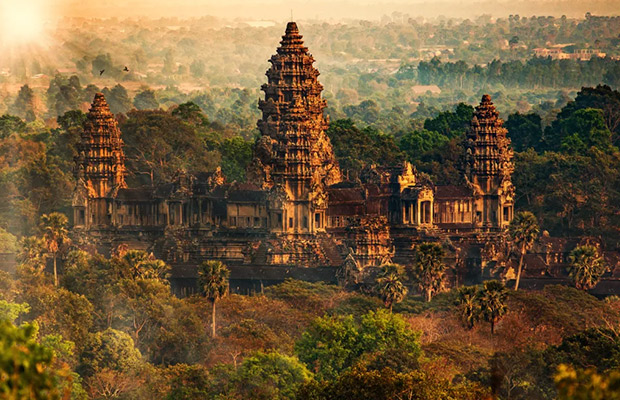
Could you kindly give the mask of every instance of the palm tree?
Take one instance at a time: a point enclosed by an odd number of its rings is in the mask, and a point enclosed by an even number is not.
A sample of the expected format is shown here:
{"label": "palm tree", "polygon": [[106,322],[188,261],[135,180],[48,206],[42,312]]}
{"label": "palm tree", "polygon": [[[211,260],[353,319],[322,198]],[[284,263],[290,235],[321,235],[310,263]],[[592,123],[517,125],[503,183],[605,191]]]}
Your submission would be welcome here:
{"label": "palm tree", "polygon": [[376,279],[376,291],[384,302],[385,306],[392,312],[392,304],[401,302],[405,297],[408,292],[408,290],[401,280],[401,273],[402,267],[394,264],[384,264]]}
{"label": "palm tree", "polygon": [[443,262],[444,250],[440,245],[433,243],[424,243],[417,246],[414,262],[409,271],[412,280],[416,285],[420,291],[424,293],[425,301],[430,301],[434,295],[442,289],[446,266]]}
{"label": "palm tree", "polygon": [[513,242],[514,246],[518,249],[520,256],[518,267],[517,276],[514,289],[518,291],[523,265],[523,260],[526,253],[533,245],[539,234],[539,226],[536,218],[530,211],[518,212],[508,227],[508,232]]}
{"label": "palm tree", "polygon": [[43,214],[41,217],[40,228],[43,234],[43,238],[45,242],[48,252],[52,254],[53,259],[54,281],[55,286],[58,286],[57,265],[57,256],[61,245],[65,244],[69,241],[67,228],[66,227],[68,223],[68,219],[64,214],[56,212],[48,214]]}
{"label": "palm tree", "polygon": [[19,263],[42,269],[44,268],[47,255],[47,250],[45,241],[37,236],[30,236],[28,237],[23,237],[19,242],[19,248],[16,255],[16,258]]}
{"label": "palm tree", "polygon": [[604,261],[597,248],[591,245],[579,246],[572,250],[569,256],[570,267],[569,268],[569,275],[575,284],[576,288],[583,290],[589,290],[596,286],[602,276],[607,270],[607,266]]}
{"label": "palm tree", "polygon": [[200,288],[212,305],[212,337],[216,337],[216,302],[227,295],[229,286],[229,278],[230,272],[226,266],[219,261],[205,261],[199,266],[198,275],[198,279]]}
{"label": "palm tree", "polygon": [[132,279],[152,279],[161,281],[167,278],[170,267],[163,261],[158,259],[151,253],[139,250],[128,250],[120,259],[128,270],[124,272]]}
{"label": "palm tree", "polygon": [[471,330],[480,319],[481,309],[479,301],[479,296],[476,287],[472,286],[473,287],[464,287],[459,290],[458,295],[458,299],[459,313],[462,321],[467,328]]}
{"label": "palm tree", "polygon": [[496,323],[504,316],[507,311],[506,300],[507,292],[503,283],[494,280],[484,282],[482,290],[478,293],[478,300],[480,305],[482,316],[485,320],[491,324],[491,333],[494,334],[494,328]]}

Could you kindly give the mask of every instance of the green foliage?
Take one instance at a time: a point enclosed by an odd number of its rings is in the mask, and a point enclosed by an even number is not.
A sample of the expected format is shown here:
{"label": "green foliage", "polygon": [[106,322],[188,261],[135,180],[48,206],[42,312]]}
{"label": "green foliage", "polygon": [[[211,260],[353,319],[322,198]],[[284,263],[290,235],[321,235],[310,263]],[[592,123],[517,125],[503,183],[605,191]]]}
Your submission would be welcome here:
{"label": "green foliage", "polygon": [[179,171],[198,173],[213,170],[217,161],[210,157],[208,152],[204,145],[196,126],[185,121],[180,118],[162,110],[132,110],[127,115],[127,119],[120,125],[126,145],[125,150],[128,159],[127,168],[136,175],[133,179],[136,184],[154,184],[173,181],[176,177]]}
{"label": "green foliage", "polygon": [[298,359],[274,352],[265,353],[259,352],[246,358],[238,369],[233,379],[236,395],[245,399],[295,399],[298,387],[308,381],[312,375]]}
{"label": "green foliage", "polygon": [[578,289],[585,290],[589,290],[596,286],[602,276],[608,269],[604,259],[600,254],[598,248],[592,245],[584,245],[577,247],[570,252],[568,259],[570,264],[569,275]]}
{"label": "green foliage", "polygon": [[296,344],[295,349],[299,359],[307,365],[309,369],[316,374],[317,379],[332,379],[362,359],[370,361],[394,350],[400,351],[405,361],[416,363],[421,354],[420,346],[418,341],[419,335],[408,327],[405,321],[400,316],[391,314],[383,310],[369,312],[361,317],[359,323],[355,322],[352,316],[344,317],[323,317],[316,319],[302,335],[301,339]]}
{"label": "green foliage", "polygon": [[491,333],[493,334],[497,322],[506,314],[507,310],[506,300],[507,292],[503,283],[496,281],[485,281],[479,295],[479,301],[483,319],[491,324]]}
{"label": "green foliage", "polygon": [[402,153],[396,144],[393,136],[382,133],[371,127],[367,127],[363,129],[359,129],[351,119],[333,121],[326,132],[333,146],[336,157],[342,169],[346,171],[348,170],[352,173],[359,172],[364,166],[373,164],[382,165],[394,165],[402,159]]}
{"label": "green foliage", "polygon": [[611,371],[607,374],[601,375],[597,373],[592,369],[580,370],[576,370],[570,366],[564,365],[560,365],[554,378],[559,393],[558,400],[609,400],[620,399],[620,371]]}
{"label": "green foliage", "polygon": [[230,138],[222,139],[217,148],[222,156],[222,171],[229,181],[245,181],[246,169],[252,158],[252,142],[244,140],[241,136],[236,136]]}
{"label": "green foliage", "polygon": [[426,153],[444,146],[449,142],[449,137],[437,132],[424,129],[406,133],[400,138],[399,147],[406,155],[409,161],[413,161],[420,160],[424,155]]}
{"label": "green foliage", "polygon": [[359,331],[351,315],[346,317],[325,317],[317,318],[303,334],[301,338],[295,345],[295,351],[301,361],[306,364],[311,371],[315,373],[318,379],[330,379],[353,364],[358,355],[358,345]]}
{"label": "green foliage", "polygon": [[381,370],[369,370],[362,367],[357,367],[340,374],[337,379],[327,382],[312,382],[302,387],[297,398],[301,400],[338,400],[361,399],[388,400],[395,399],[430,400],[468,400],[481,399],[486,397],[485,391],[477,386],[465,384],[452,384],[448,381],[440,378],[431,372],[415,371],[404,373],[399,373],[387,367]]}
{"label": "green foliage", "polygon": [[472,329],[481,317],[481,305],[479,299],[480,299],[476,287],[464,287],[458,290],[458,313],[462,322],[468,329]]}
{"label": "green foliage", "polygon": [[80,374],[85,377],[91,376],[103,370],[110,370],[124,373],[135,372],[142,366],[143,361],[139,350],[134,347],[134,343],[131,337],[126,333],[110,328],[106,330],[92,334],[88,338],[79,357],[79,363],[78,370]]}
{"label": "green foliage", "polygon": [[[551,150],[559,150],[571,154],[584,154],[589,148],[594,146],[603,151],[610,151],[612,144],[612,140],[611,131],[606,127],[602,110],[588,108],[578,110],[567,118],[555,120],[550,129],[545,133],[545,137],[549,144]],[[559,140],[559,147],[557,143]]]}
{"label": "green foliage", "polygon": [[12,303],[5,300],[0,300],[0,320],[4,321],[8,321],[14,323],[21,314],[27,314],[30,310],[30,306],[26,303]]}
{"label": "green foliage", "polygon": [[324,310],[326,307],[326,302],[340,290],[337,286],[320,282],[309,282],[287,278],[284,282],[277,285],[270,286],[264,289],[265,295],[271,298],[282,300],[286,302],[295,308],[311,310]]}
{"label": "green foliage", "polygon": [[16,328],[10,321],[0,321],[0,397],[10,399],[60,399],[62,394],[59,388],[67,378],[68,371],[53,368],[54,355],[51,349],[36,342],[37,330],[36,325],[28,324]]}
{"label": "green foliage", "polygon": [[474,113],[474,108],[466,103],[459,103],[456,107],[454,112],[446,111],[441,113],[432,119],[427,119],[424,123],[424,129],[430,131],[436,132],[443,135],[449,139],[463,136],[466,130],[468,129]]}
{"label": "green foliage", "polygon": [[162,397],[166,400],[200,400],[209,398],[209,385],[210,383],[208,371],[203,366],[199,365],[176,364],[167,368],[163,371],[163,375],[167,378],[169,387],[166,393],[162,393]]}
{"label": "green foliage", "polygon": [[375,290],[383,301],[385,306],[391,311],[394,303],[399,303],[404,299],[408,292],[407,288],[402,281],[402,267],[391,264],[383,264],[375,280]]}
{"label": "green foliage", "polygon": [[511,143],[514,150],[520,152],[525,151],[530,148],[532,148],[538,151],[540,149],[543,131],[542,126],[542,119],[538,114],[534,113],[522,114],[517,112],[509,115],[505,123],[505,126],[508,131],[508,136],[511,140]]}
{"label": "green foliage", "polygon": [[15,253],[17,250],[17,238],[13,235],[2,228],[0,228],[0,253]]}
{"label": "green foliage", "polygon": [[111,90],[105,87],[102,91],[110,108],[110,111],[114,114],[127,113],[132,107],[132,103],[126,88],[119,84],[117,84]]}
{"label": "green foliage", "polygon": [[226,266],[219,261],[205,261],[199,266],[198,273],[198,284],[201,291],[212,304],[212,337],[216,337],[216,302],[228,294],[229,286],[229,280],[230,272]]}
{"label": "green foliage", "polygon": [[340,302],[334,307],[329,310],[330,315],[346,315],[350,314],[355,315],[361,315],[370,311],[374,311],[383,306],[382,303],[378,298],[355,293],[354,293],[349,296]]}
{"label": "green foliage", "polygon": [[208,119],[204,115],[201,109],[196,103],[192,102],[187,102],[180,104],[172,110],[172,115],[177,117],[183,120],[191,123],[197,126],[203,125],[204,126],[208,125]]}
{"label": "green foliage", "polygon": [[3,114],[5,115],[0,116],[0,138],[5,138],[15,133],[22,133],[26,131],[26,124],[20,117],[8,114]]}
{"label": "green foliage", "polygon": [[154,279],[162,282],[166,282],[170,268],[171,267],[164,262],[154,257],[152,253],[147,253],[143,251],[135,250],[128,250],[120,259],[121,262],[114,265],[119,268],[118,272],[121,277],[134,280],[143,279]]}
{"label": "green foliage", "polygon": [[202,292],[207,298],[209,301],[214,302],[227,295],[229,286],[229,278],[230,272],[223,263],[216,261],[205,261],[199,266],[198,275],[199,286]]}
{"label": "green foliage", "polygon": [[521,275],[523,267],[523,258],[527,251],[531,248],[538,237],[539,233],[539,228],[537,219],[531,212],[523,211],[522,212],[518,212],[510,223],[508,229],[508,234],[514,246],[519,252],[520,256],[516,281],[515,286],[515,290],[518,290]]}
{"label": "green foliage", "polygon": [[155,91],[148,89],[144,90],[144,91],[137,93],[133,100],[133,104],[137,110],[142,110],[156,109],[160,106],[155,96]]}
{"label": "green foliage", "polygon": [[585,154],[573,155],[558,153],[546,153],[540,156],[533,151],[515,154],[515,172],[513,180],[517,192],[516,196],[517,208],[528,209],[538,216],[541,226],[555,236],[592,236],[601,237],[609,246],[615,246],[620,238],[615,227],[619,223],[618,204],[620,204],[620,193],[614,189],[620,182],[620,152],[610,154],[591,147]]}
{"label": "green foliage", "polygon": [[438,293],[443,287],[443,283],[446,267],[443,261],[444,251],[440,244],[433,243],[423,243],[416,246],[414,260],[413,264],[406,269],[413,283],[424,295],[425,301],[430,301],[434,295]]}

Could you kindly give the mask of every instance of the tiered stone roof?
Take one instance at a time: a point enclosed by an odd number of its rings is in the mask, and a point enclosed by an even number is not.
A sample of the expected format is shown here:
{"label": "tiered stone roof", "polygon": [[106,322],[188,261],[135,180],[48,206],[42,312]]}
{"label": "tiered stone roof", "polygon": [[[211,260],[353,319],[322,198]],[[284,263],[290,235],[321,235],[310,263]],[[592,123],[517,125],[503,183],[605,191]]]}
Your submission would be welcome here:
{"label": "tiered stone roof", "polygon": [[499,185],[503,179],[509,179],[514,169],[512,160],[513,154],[510,144],[510,140],[507,136],[507,130],[503,125],[503,120],[499,118],[499,114],[492,102],[489,95],[485,94],[475,110],[465,144],[467,155],[465,162],[466,175],[470,182],[477,183],[486,191],[490,190]]}
{"label": "tiered stone roof", "polygon": [[83,179],[90,187],[95,197],[106,197],[110,195],[110,191],[126,187],[125,178],[126,173],[124,164],[125,156],[122,148],[124,144],[121,138],[121,134],[118,124],[107,103],[102,93],[96,93],[87,117],[81,137],[81,142],[78,146],[79,154],[76,159],[77,169],[76,174],[79,179]]}
{"label": "tiered stone roof", "polygon": [[289,22],[276,53],[269,61],[272,65],[267,72],[268,82],[261,87],[266,97],[258,103],[263,116],[257,125],[262,136],[257,143],[255,150],[255,160],[252,172],[265,187],[294,182],[302,182],[316,188],[335,183],[342,179],[329,139],[325,133],[328,124],[323,112],[326,106],[326,101],[320,97],[323,87],[318,81],[319,72],[313,65],[314,59],[303,44],[296,22]]}

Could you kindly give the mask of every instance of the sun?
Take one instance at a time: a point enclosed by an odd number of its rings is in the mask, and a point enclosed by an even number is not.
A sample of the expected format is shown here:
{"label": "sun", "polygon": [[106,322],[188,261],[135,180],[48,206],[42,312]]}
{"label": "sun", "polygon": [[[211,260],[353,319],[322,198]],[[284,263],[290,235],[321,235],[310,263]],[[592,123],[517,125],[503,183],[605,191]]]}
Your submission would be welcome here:
{"label": "sun", "polygon": [[7,46],[18,46],[31,44],[44,41],[43,32],[45,11],[44,2],[41,0],[0,0],[0,44]]}

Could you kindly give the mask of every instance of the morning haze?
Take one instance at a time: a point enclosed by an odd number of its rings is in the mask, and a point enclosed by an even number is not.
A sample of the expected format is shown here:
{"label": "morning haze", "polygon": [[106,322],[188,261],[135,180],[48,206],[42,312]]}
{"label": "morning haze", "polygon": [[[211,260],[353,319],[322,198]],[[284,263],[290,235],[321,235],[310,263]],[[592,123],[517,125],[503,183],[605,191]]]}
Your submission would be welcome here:
{"label": "morning haze", "polygon": [[0,399],[99,400],[583,400],[620,399],[620,21],[618,1],[445,1],[310,1],[0,0]]}
{"label": "morning haze", "polygon": [[513,1],[478,1],[474,0],[432,1],[372,1],[368,0],[309,1],[285,1],[277,0],[269,1],[247,0],[242,1],[190,0],[169,1],[165,0],[132,0],[84,1],[65,0],[65,7],[60,8],[65,16],[110,17],[134,17],[138,16],[159,17],[178,17],[185,18],[206,15],[229,18],[289,20],[291,8],[296,19],[320,19],[332,21],[351,19],[363,19],[376,20],[387,14],[395,12],[407,14],[414,17],[432,18],[441,16],[457,18],[471,18],[481,14],[489,14],[496,17],[517,14],[524,16],[541,15],[567,16],[572,17],[582,16],[587,12],[603,15],[617,13],[620,5],[619,0],[596,0],[585,2],[579,0]]}

